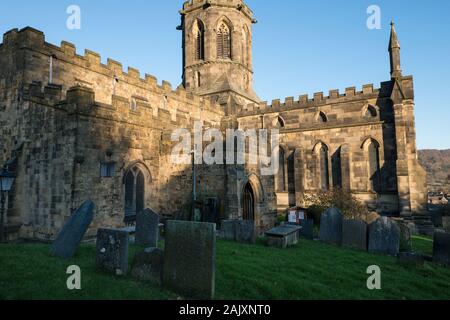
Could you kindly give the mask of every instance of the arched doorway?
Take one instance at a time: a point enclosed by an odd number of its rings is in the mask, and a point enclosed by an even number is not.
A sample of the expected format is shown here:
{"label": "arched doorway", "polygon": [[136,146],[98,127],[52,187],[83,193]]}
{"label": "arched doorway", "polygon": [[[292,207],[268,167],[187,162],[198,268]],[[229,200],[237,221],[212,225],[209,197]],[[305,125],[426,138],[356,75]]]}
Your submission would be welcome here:
{"label": "arched doorway", "polygon": [[243,219],[246,220],[254,221],[255,219],[255,195],[252,187],[249,181],[247,183],[244,188],[243,195]]}
{"label": "arched doorway", "polygon": [[137,214],[144,210],[145,202],[145,176],[143,171],[136,165],[131,168],[126,172],[124,180],[125,190],[125,201],[124,205],[125,217],[125,222],[130,222],[135,220]]}

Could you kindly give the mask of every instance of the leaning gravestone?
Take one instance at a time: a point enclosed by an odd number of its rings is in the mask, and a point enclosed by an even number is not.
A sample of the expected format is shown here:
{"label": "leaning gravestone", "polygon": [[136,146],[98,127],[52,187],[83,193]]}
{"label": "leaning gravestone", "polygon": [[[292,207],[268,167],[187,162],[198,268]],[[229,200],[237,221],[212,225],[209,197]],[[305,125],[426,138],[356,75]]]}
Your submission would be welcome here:
{"label": "leaning gravestone", "polygon": [[159,215],[150,209],[147,209],[142,212],[138,213],[136,217],[136,223],[135,240],[136,244],[148,247],[157,247],[159,232],[159,223],[160,219]]}
{"label": "leaning gravestone", "polygon": [[343,246],[362,250],[367,251],[367,225],[364,221],[358,220],[343,220],[343,226],[342,230],[343,230],[342,242]]}
{"label": "leaning gravestone", "polygon": [[134,258],[131,274],[134,278],[146,282],[152,283],[158,285],[162,285],[163,263],[163,257],[164,253],[161,249],[157,248],[148,248],[143,251],[137,254]]}
{"label": "leaning gravestone", "polygon": [[396,222],[391,219],[387,217],[382,217],[369,225],[369,251],[372,252],[386,254],[394,256],[398,255],[400,247],[400,230]]}
{"label": "leaning gravestone", "polygon": [[304,238],[309,240],[313,240],[314,238],[314,221],[311,219],[307,219],[309,220],[301,220],[301,225],[302,229],[300,231],[300,236]]}
{"label": "leaning gravestone", "polygon": [[64,259],[71,259],[75,253],[87,230],[93,219],[94,211],[94,203],[89,200],[82,204],[80,208],[73,213],[60,232],[57,238],[52,245],[50,250],[50,254]]}
{"label": "leaning gravestone", "polygon": [[326,210],[321,216],[320,228],[319,235],[320,240],[332,244],[341,245],[342,241],[342,228],[343,218],[341,213],[338,209],[333,207]]}
{"label": "leaning gravestone", "polygon": [[166,228],[166,238],[164,255],[163,280],[164,285],[173,290],[190,298],[209,299],[213,299],[215,288],[215,249],[216,239],[215,234],[216,224],[180,221],[167,221]]}
{"label": "leaning gravestone", "polygon": [[437,232],[434,234],[433,251],[433,261],[434,263],[450,267],[450,233]]}
{"label": "leaning gravestone", "polygon": [[96,253],[96,261],[97,267],[113,273],[117,275],[126,275],[128,271],[128,256],[129,234],[128,232],[120,230],[108,229],[99,229],[97,234]]}

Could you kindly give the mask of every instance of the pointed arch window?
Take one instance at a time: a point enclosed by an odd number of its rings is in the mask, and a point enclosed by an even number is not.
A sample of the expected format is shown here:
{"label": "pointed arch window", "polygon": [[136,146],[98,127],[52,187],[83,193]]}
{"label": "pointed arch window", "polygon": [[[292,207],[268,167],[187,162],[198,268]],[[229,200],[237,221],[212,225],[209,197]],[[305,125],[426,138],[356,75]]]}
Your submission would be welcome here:
{"label": "pointed arch window", "polygon": [[372,191],[379,192],[380,192],[381,187],[380,170],[380,164],[379,145],[375,141],[371,141],[368,147],[369,170],[370,187]]}
{"label": "pointed arch window", "polygon": [[285,187],[286,183],[285,164],[285,151],[280,146],[279,151],[279,165],[277,187],[277,191],[282,192],[283,192],[287,189]]}
{"label": "pointed arch window", "polygon": [[327,123],[328,121],[328,119],[325,113],[324,112],[320,112],[318,116],[318,121],[321,123]]}
{"label": "pointed arch window", "polygon": [[319,188],[323,191],[327,191],[330,189],[329,164],[329,150],[327,146],[323,143],[319,143],[316,147],[317,164],[318,174],[317,178],[319,179],[318,184]]}
{"label": "pointed arch window", "polygon": [[341,147],[336,150],[332,157],[332,171],[333,187],[336,188],[342,188],[342,170],[341,151]]}
{"label": "pointed arch window", "polygon": [[204,60],[205,58],[205,51],[204,47],[205,41],[205,29],[204,25],[201,21],[197,20],[194,27],[195,50],[195,58],[197,61],[200,60]]}
{"label": "pointed arch window", "polygon": [[365,115],[366,118],[373,118],[377,117],[377,112],[375,108],[371,105],[369,105],[366,110]]}
{"label": "pointed arch window", "polygon": [[220,59],[231,59],[231,36],[230,29],[226,23],[222,22],[219,26],[219,27],[217,31],[217,58]]}
{"label": "pointed arch window", "polygon": [[285,123],[284,119],[280,116],[278,116],[277,121],[277,128],[283,128],[285,127]]}
{"label": "pointed arch window", "polygon": [[133,217],[144,210],[145,200],[145,176],[142,170],[138,166],[134,166],[134,167],[127,171],[125,175],[124,183],[125,187],[125,220],[128,217]]}

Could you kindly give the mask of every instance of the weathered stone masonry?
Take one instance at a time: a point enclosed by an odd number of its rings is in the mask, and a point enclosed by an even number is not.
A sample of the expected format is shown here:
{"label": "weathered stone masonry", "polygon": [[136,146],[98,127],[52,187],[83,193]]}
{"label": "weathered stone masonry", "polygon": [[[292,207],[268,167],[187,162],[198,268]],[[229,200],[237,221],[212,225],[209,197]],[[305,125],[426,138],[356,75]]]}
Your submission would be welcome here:
{"label": "weathered stone masonry", "polygon": [[401,75],[399,44],[394,26],[389,47],[391,61],[391,79],[376,87],[364,84],[361,91],[349,87],[344,94],[332,89],[326,97],[324,93],[272,101],[271,105],[261,101],[253,90],[252,43],[252,24],[256,22],[250,9],[240,0],[199,0],[184,3],[181,13],[184,64],[183,83],[174,90],[168,82],[163,81],[160,86],[151,74],[141,78],[139,71],[131,68],[124,72],[121,64],[109,58],[105,66],[97,53],[86,50],[83,56],[76,54],[75,46],[63,41],[59,47],[45,42],[44,33],[31,28],[14,29],[4,34],[0,50],[0,164],[6,163],[17,175],[15,186],[8,200],[7,223],[10,236],[35,239],[52,239],[75,208],[89,197],[96,205],[95,219],[88,235],[94,235],[98,228],[124,226],[127,217],[148,206],[169,217],[190,204],[192,189],[192,166],[171,164],[170,154],[174,145],[170,136],[176,128],[192,129],[195,120],[203,121],[205,127],[216,128],[264,129],[278,128],[281,133],[280,172],[274,176],[261,176],[259,167],[248,165],[197,165],[197,186],[199,199],[219,198],[221,218],[242,218],[254,220],[257,227],[265,229],[273,225],[277,213],[292,205],[301,205],[305,194],[313,194],[321,189],[345,188],[380,213],[391,213],[409,216],[422,213],[426,198],[425,171],[418,165],[415,137],[413,77]]}

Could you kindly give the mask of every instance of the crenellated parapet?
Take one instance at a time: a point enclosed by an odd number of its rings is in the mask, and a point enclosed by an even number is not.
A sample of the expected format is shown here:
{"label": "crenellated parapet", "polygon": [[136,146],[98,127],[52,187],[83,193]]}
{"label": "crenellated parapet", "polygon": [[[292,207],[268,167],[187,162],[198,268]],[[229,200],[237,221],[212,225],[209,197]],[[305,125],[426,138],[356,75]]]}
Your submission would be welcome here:
{"label": "crenellated parapet", "polygon": [[[96,98],[100,99],[100,94],[107,96],[106,91],[111,90],[108,100],[104,99],[96,101],[104,105],[113,103],[112,96],[120,96],[130,107],[133,103],[150,105],[153,110],[153,115],[157,117],[160,111],[165,110],[170,114],[172,121],[177,121],[177,117],[181,114],[191,113],[194,118],[201,118],[203,113],[208,112],[220,116],[223,112],[220,106],[209,100],[201,97],[185,90],[183,86],[173,88],[170,82],[164,80],[159,83],[155,76],[145,73],[143,77],[138,69],[129,66],[125,72],[122,63],[110,58],[106,59],[106,64],[102,63],[102,59],[99,53],[86,49],[83,55],[79,55],[74,44],[64,41],[58,46],[46,42],[44,33],[35,29],[28,27],[20,30],[14,29],[4,34],[0,50],[29,49],[33,54],[31,59],[37,59],[33,64],[36,68],[35,74],[31,75],[28,81],[33,83],[28,86],[30,97],[42,99],[45,101],[64,100],[67,94],[73,87],[82,86],[86,87],[98,94]],[[56,84],[47,84],[49,69],[49,59],[53,59],[53,66],[63,63],[66,65],[64,74],[58,74],[55,70],[54,80]],[[121,86],[121,93],[115,92],[114,86]],[[30,74],[33,70],[27,69]],[[96,92],[101,88],[101,92]]]}
{"label": "crenellated parapet", "polygon": [[286,97],[283,102],[279,99],[273,99],[270,105],[267,101],[256,104],[249,104],[243,107],[237,116],[244,116],[292,110],[304,108],[315,108],[327,105],[349,103],[357,101],[381,98],[389,98],[392,91],[392,82],[389,81],[381,83],[379,88],[375,88],[373,84],[367,84],[362,86],[361,90],[359,90],[355,87],[349,87],[345,89],[345,93],[338,90],[330,90],[326,97],[323,92],[315,92],[312,97],[308,95],[300,95],[297,100],[293,97]]}

